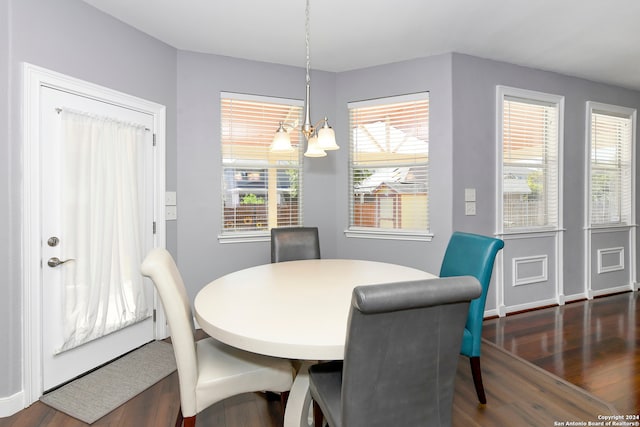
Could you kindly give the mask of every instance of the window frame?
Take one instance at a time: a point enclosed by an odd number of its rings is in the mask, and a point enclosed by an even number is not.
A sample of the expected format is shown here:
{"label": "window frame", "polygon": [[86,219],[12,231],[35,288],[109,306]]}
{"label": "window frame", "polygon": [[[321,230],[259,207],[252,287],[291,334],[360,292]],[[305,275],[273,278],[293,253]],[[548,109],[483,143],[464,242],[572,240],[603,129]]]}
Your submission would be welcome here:
{"label": "window frame", "polygon": [[[426,100],[428,102],[427,109],[427,131],[430,135],[430,91],[422,91],[408,94],[376,98],[362,101],[348,102],[348,129],[349,137],[348,182],[347,195],[348,199],[347,226],[344,232],[346,237],[355,238],[384,239],[414,241],[431,241],[433,237],[431,230],[430,212],[429,201],[427,201],[427,209],[426,218],[428,229],[423,231],[395,229],[389,229],[373,227],[359,227],[353,225],[354,201],[354,194],[353,171],[354,170],[352,125],[351,120],[351,109],[356,108],[361,108],[390,105],[406,102]],[[430,138],[426,140],[428,145],[427,162],[414,164],[418,166],[424,165],[426,169],[426,178],[427,194],[429,194],[430,186]],[[388,167],[393,167],[393,161],[388,161]]]}
{"label": "window frame", "polygon": [[[225,170],[230,167],[225,161],[223,139],[224,125],[223,118],[224,110],[222,106],[225,100],[255,102],[269,104],[279,104],[299,108],[299,117],[289,124],[296,126],[301,122],[304,104],[303,100],[221,91],[219,101],[220,113],[219,148],[220,158],[219,162],[220,168],[219,176],[220,182],[220,206],[219,221],[220,230],[218,237],[219,243],[261,242],[270,240],[270,226],[263,230],[251,230],[243,231],[235,228],[228,232],[225,226]],[[297,157],[297,165],[288,165],[285,169],[298,169],[298,224],[303,225],[304,178],[303,180],[304,165],[303,157],[304,139],[297,128],[289,132],[298,132]],[[243,167],[247,170],[256,169],[269,171],[269,169],[282,169],[268,163],[266,156],[264,160],[246,161],[239,160],[238,166]],[[278,128],[279,120],[275,120],[273,126],[273,135]]]}
{"label": "window frame", "polygon": [[[496,208],[496,234],[501,235],[509,235],[543,233],[551,231],[561,231],[563,227],[563,169],[564,163],[563,159],[564,131],[564,96],[506,86],[498,85],[496,89]],[[530,103],[554,104],[557,108],[557,150],[556,157],[557,161],[556,204],[556,224],[551,224],[536,226],[505,228],[504,223],[504,158],[503,154],[504,146],[504,101],[508,98],[513,98],[532,101]]]}
{"label": "window frame", "polygon": [[[587,101],[586,106],[585,135],[585,216],[584,222],[587,229],[601,229],[635,226],[635,183],[636,163],[635,154],[636,129],[637,109],[591,101]],[[629,161],[629,182],[626,184],[629,186],[628,203],[629,209],[628,216],[628,220],[624,221],[622,217],[624,214],[621,209],[621,217],[619,222],[593,223],[592,200],[592,189],[593,185],[592,174],[593,169],[592,154],[592,124],[593,114],[598,114],[624,118],[629,119],[632,127],[630,134]]]}

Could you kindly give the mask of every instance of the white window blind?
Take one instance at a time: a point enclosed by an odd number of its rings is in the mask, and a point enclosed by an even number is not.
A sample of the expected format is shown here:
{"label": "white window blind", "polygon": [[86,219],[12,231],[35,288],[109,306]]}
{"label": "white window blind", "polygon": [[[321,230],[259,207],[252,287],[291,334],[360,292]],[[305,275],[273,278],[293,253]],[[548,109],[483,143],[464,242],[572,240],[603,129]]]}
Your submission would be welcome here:
{"label": "white window blind", "polygon": [[281,226],[294,226],[302,224],[302,154],[299,148],[300,138],[299,132],[289,132],[294,150],[288,153],[271,153],[269,148],[280,121],[293,124],[300,122],[302,111],[302,102],[228,93],[221,93],[222,203],[222,236],[234,236],[263,234],[267,235],[270,228]]}
{"label": "white window blind", "polygon": [[382,234],[394,234],[401,238],[428,234],[429,230],[429,106],[428,92],[354,103],[349,103],[350,121],[350,215],[349,231],[376,231]]}
{"label": "white window blind", "polygon": [[558,225],[558,198],[559,164],[558,159],[559,123],[559,106],[555,103],[533,99],[504,96],[503,101],[502,133],[503,209],[503,226],[505,230],[514,229],[533,229],[541,227],[554,227]]}
{"label": "white window blind", "polygon": [[621,115],[614,112],[598,110],[591,108],[590,117],[590,187],[591,191],[590,210],[590,225],[625,224],[631,224],[632,200],[632,146],[633,124],[631,115]]}

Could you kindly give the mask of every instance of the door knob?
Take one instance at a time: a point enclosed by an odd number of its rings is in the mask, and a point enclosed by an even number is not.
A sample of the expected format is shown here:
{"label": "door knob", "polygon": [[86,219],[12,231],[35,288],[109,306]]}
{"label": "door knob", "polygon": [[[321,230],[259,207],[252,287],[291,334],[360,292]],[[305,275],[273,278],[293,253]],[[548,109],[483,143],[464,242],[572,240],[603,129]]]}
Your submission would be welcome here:
{"label": "door knob", "polygon": [[70,261],[74,261],[74,259],[60,260],[60,259],[56,257],[53,257],[49,259],[47,263],[49,267],[56,267],[60,265]]}

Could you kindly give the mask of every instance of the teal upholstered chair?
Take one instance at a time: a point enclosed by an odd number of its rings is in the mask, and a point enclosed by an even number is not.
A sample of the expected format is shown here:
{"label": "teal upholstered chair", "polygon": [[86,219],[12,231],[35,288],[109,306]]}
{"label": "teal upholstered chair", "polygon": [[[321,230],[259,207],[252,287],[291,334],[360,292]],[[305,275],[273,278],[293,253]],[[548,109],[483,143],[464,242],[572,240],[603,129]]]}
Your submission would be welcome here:
{"label": "teal upholstered chair", "polygon": [[440,277],[463,276],[467,275],[476,277],[482,286],[482,295],[471,302],[462,340],[461,354],[469,357],[475,387],[479,401],[485,405],[486,398],[482,381],[480,362],[482,329],[486,298],[490,282],[496,255],[505,245],[502,240],[474,234],[458,232],[454,232],[449,241],[440,270]]}

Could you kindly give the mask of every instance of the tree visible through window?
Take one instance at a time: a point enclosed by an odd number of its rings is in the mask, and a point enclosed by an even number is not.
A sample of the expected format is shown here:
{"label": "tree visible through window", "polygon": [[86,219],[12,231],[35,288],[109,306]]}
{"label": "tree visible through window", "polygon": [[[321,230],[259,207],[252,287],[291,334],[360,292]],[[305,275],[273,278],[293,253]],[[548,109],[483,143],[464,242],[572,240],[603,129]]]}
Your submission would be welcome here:
{"label": "tree visible through window", "polygon": [[428,173],[429,151],[429,107],[428,92],[411,95],[350,103],[350,203],[350,231],[373,232],[411,236],[427,235],[429,229],[428,213],[429,187]]}
{"label": "tree visible through window", "polygon": [[285,100],[227,93],[223,93],[221,97],[222,203],[223,207],[222,222],[222,234],[229,236],[267,234],[270,228],[281,226],[294,226],[302,224],[302,170],[302,158],[299,148],[300,134],[291,132],[293,151],[288,153],[271,153],[269,148],[280,121],[290,123],[301,121],[302,103],[291,100]]}

